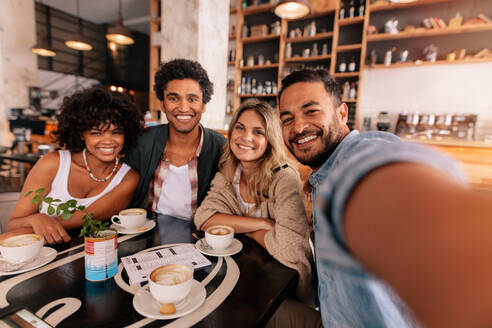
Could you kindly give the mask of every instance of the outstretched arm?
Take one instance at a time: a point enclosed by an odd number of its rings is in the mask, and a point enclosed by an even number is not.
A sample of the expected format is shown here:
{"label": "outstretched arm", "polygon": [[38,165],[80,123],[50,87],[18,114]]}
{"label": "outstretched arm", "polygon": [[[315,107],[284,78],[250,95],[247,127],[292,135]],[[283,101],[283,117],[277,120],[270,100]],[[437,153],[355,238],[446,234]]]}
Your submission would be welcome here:
{"label": "outstretched arm", "polygon": [[492,253],[492,203],[491,198],[460,186],[437,170],[423,165],[408,163],[399,163],[381,167],[364,178],[354,190],[346,204],[344,217],[344,230],[349,249],[360,262],[380,278],[388,282],[410,307],[425,326],[434,327],[483,327],[492,326],[492,262],[490,258]]}

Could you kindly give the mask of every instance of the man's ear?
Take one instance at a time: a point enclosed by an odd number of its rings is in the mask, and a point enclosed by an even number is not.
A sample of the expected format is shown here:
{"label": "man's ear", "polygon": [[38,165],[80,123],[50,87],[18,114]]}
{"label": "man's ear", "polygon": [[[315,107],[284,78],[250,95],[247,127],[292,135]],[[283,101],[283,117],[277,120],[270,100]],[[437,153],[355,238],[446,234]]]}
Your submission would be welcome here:
{"label": "man's ear", "polygon": [[348,106],[345,104],[347,103],[342,102],[337,109],[337,114],[343,124],[346,124],[348,120]]}
{"label": "man's ear", "polygon": [[202,109],[202,113],[205,113],[206,109],[206,104],[203,104]]}

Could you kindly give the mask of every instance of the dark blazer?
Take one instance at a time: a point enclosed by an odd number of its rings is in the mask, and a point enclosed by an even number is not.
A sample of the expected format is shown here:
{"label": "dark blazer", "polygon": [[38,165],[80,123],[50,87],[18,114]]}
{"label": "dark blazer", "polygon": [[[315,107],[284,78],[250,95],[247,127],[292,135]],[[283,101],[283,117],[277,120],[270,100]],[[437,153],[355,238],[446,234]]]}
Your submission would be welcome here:
{"label": "dark blazer", "polygon": [[[151,182],[165,148],[169,130],[168,123],[156,126],[150,127],[145,130],[143,134],[138,137],[136,146],[131,149],[124,159],[126,163],[139,172],[140,176],[140,180],[129,207],[134,207],[147,208],[146,201],[150,183]],[[222,146],[226,143],[226,139],[219,133],[211,129],[204,128],[204,137],[202,149],[198,159],[198,165],[197,169],[198,179],[198,185],[197,200],[199,206],[207,194],[212,180],[218,170],[218,162],[222,152]]]}

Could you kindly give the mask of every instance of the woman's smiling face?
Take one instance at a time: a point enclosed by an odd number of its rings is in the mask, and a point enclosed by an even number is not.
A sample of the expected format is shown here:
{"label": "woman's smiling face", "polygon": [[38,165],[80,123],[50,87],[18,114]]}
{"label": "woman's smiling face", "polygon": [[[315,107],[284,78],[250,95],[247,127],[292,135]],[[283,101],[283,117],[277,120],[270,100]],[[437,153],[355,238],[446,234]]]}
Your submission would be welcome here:
{"label": "woman's smiling face", "polygon": [[257,162],[264,154],[268,144],[268,141],[266,137],[266,123],[262,116],[258,114],[255,110],[246,110],[242,112],[233,128],[229,143],[231,150],[236,157],[243,165],[248,162]]}

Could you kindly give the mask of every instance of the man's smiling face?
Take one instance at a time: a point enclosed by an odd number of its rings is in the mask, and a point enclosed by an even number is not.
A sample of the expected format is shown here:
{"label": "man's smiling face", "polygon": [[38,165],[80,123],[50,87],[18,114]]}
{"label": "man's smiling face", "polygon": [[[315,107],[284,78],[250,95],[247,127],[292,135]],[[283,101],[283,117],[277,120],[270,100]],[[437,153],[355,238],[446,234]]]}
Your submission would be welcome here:
{"label": "man's smiling face", "polygon": [[170,124],[170,128],[180,133],[189,133],[195,129],[199,123],[202,115],[205,111],[205,105],[203,102],[203,94],[199,84],[197,81],[190,79],[176,79],[168,82],[163,94],[164,98],[162,102],[164,112]]}
{"label": "man's smiling face", "polygon": [[334,103],[334,99],[326,90],[323,82],[297,82],[286,88],[281,95],[279,105],[280,119],[282,123],[283,140],[291,152],[302,164],[307,165],[316,170],[322,165],[341,141],[348,131],[346,124],[348,115],[347,107],[343,103],[338,106]]}

